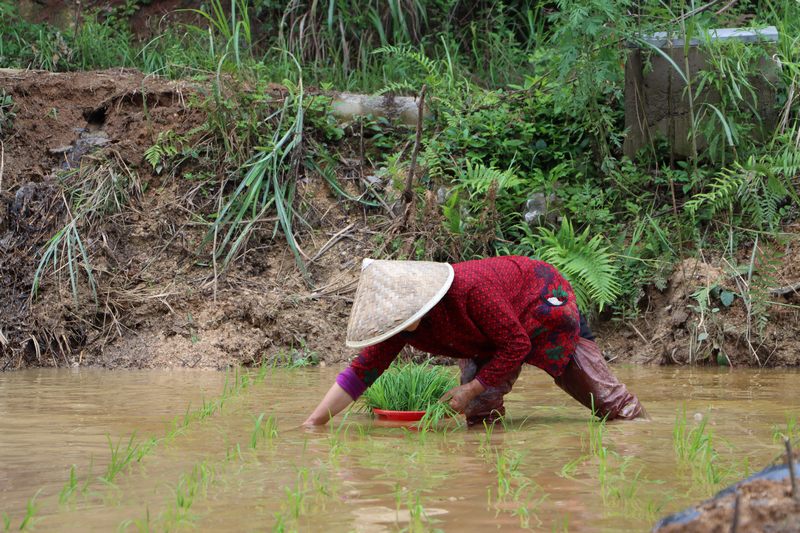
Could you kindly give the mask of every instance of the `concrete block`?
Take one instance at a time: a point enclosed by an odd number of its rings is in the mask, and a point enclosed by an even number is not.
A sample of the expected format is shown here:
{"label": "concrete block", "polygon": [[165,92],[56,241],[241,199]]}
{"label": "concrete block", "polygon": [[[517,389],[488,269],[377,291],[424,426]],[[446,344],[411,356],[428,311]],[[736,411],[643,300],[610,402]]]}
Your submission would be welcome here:
{"label": "concrete block", "polygon": [[[675,157],[685,158],[691,155],[691,118],[685,82],[669,61],[649,47],[642,45],[630,48],[625,68],[625,122],[627,133],[623,148],[625,155],[632,157],[642,148],[659,137],[666,138]],[[665,33],[657,33],[642,39],[653,46],[657,47],[683,70],[688,60],[689,80],[697,80],[697,73],[708,68],[708,59],[703,47],[704,39],[691,39],[685,59],[683,39],[671,38]],[[765,134],[776,126],[778,113],[775,107],[775,83],[778,77],[777,66],[770,58],[765,57],[761,62],[760,72],[750,79],[757,97],[753,105],[763,122]],[[740,29],[736,28],[711,30],[709,36],[714,42],[735,39],[745,43],[776,42],[779,34],[774,26],[762,30]],[[703,102],[716,105],[720,99],[719,94],[706,87],[700,96],[695,98],[695,111],[699,110]],[[644,69],[645,53],[649,54],[651,69],[645,74]],[[698,150],[702,150],[707,144],[704,138],[697,137]]]}

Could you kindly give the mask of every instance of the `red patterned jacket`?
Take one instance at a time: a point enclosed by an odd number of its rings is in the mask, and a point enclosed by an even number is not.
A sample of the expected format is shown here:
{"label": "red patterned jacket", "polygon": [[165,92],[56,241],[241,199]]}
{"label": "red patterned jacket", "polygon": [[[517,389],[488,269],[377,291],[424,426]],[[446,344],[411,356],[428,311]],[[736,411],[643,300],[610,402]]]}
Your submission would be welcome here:
{"label": "red patterned jacket", "polygon": [[507,256],[482,259],[453,264],[454,280],[446,295],[423,317],[415,332],[402,332],[380,343],[363,349],[336,381],[355,399],[385,371],[406,344],[432,354],[457,358],[471,358],[486,361],[475,378],[486,387],[497,386],[510,373],[526,363],[542,368],[554,377],[561,374],[569,361],[579,339],[579,314],[571,286],[554,267],[544,262],[518,256]]}

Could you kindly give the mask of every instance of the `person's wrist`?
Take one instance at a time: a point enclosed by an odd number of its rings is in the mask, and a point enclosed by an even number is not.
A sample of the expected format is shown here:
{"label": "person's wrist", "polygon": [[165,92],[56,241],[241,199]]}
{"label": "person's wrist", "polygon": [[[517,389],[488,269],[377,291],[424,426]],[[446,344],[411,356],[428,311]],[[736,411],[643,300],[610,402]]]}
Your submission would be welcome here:
{"label": "person's wrist", "polygon": [[476,379],[469,382],[470,388],[470,392],[473,398],[479,395],[485,391],[485,387]]}

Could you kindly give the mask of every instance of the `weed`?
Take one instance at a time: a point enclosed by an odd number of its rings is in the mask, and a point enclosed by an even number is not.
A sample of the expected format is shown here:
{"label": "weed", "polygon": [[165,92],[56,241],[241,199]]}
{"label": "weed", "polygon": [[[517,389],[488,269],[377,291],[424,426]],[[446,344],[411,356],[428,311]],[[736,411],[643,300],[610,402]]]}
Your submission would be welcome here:
{"label": "weed", "polygon": [[305,340],[300,339],[300,348],[291,347],[288,352],[280,352],[269,359],[270,363],[272,367],[301,368],[318,365],[320,360],[319,355],[314,351],[309,349],[306,344]]}

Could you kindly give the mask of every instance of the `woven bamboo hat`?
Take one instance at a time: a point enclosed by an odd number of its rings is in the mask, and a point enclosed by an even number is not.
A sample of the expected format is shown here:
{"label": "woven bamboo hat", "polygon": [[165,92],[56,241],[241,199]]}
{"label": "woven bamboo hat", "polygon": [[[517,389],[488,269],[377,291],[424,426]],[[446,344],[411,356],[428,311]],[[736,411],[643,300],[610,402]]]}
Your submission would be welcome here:
{"label": "woven bamboo hat", "polygon": [[351,348],[360,348],[379,343],[402,331],[421,318],[445,295],[453,281],[454,273],[452,266],[446,263],[364,259],[361,269],[361,273],[347,329],[346,345]]}

